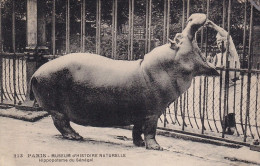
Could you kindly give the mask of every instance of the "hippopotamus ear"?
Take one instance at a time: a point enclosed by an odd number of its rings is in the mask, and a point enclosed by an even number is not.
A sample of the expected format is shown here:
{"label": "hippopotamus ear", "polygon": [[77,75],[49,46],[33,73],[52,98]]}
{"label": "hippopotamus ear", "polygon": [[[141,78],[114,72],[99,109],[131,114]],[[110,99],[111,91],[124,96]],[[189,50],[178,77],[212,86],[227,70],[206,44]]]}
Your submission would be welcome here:
{"label": "hippopotamus ear", "polygon": [[171,44],[170,48],[174,50],[178,50],[179,46],[176,42],[170,39],[168,39],[170,44]]}
{"label": "hippopotamus ear", "polygon": [[177,50],[180,46],[182,44],[183,34],[181,33],[177,33],[174,38],[174,40],[168,39],[171,45],[171,48],[175,50]]}
{"label": "hippopotamus ear", "polygon": [[195,34],[198,30],[200,28],[203,26],[207,19],[207,16],[204,14],[200,13],[197,13],[193,14],[188,18],[186,27],[185,28],[182,33],[184,34],[182,35],[188,36],[191,41],[194,38]]}

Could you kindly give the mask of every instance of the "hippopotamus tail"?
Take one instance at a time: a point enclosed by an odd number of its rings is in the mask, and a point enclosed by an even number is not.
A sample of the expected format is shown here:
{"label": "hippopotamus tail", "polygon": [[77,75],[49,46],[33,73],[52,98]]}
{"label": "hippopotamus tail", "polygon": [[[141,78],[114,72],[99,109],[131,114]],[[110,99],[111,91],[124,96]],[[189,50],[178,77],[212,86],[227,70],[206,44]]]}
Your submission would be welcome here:
{"label": "hippopotamus tail", "polygon": [[29,90],[29,96],[30,100],[34,100],[35,99],[34,94],[32,90],[32,86],[36,84],[37,83],[37,79],[34,77],[32,77],[29,83],[29,88],[28,86]]}

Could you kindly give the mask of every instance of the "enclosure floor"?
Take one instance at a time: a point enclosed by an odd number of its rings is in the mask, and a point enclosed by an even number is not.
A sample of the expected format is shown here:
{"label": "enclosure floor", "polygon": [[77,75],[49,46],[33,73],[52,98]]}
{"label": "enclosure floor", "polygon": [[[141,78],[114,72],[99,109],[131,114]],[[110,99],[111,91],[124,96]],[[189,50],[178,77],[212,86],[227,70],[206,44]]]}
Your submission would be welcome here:
{"label": "enclosure floor", "polygon": [[[63,165],[107,165],[147,165],[151,166],[156,165],[217,165],[221,166],[240,165],[252,165],[252,163],[260,163],[260,152],[250,151],[248,147],[244,147],[237,149],[214,145],[188,141],[180,139],[176,139],[162,136],[157,136],[157,139],[160,144],[166,150],[162,151],[147,150],[141,147],[136,147],[132,144],[131,131],[117,128],[100,128],[79,126],[72,123],[73,128],[84,137],[84,141],[74,141],[63,139],[60,134],[53,125],[51,117],[47,117],[36,122],[27,122],[10,118],[0,117],[0,165],[16,166],[39,165]],[[53,158],[50,156],[53,154],[121,154],[127,157],[103,157],[93,157],[93,161],[88,163],[82,162],[73,162],[75,163],[65,162],[45,163],[39,162],[39,159],[45,159],[49,158],[56,159],[63,157]],[[31,154],[46,154],[47,158],[39,158],[27,157]],[[14,158],[14,154],[23,154],[23,158]],[[228,159],[236,159],[240,161],[232,161]]]}

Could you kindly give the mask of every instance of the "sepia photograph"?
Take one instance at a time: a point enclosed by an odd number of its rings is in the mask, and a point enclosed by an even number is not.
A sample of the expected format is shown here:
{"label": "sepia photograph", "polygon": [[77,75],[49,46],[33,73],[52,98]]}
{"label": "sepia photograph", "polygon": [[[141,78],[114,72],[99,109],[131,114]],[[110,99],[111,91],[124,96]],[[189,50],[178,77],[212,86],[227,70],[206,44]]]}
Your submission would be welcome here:
{"label": "sepia photograph", "polygon": [[260,166],[260,0],[0,0],[0,166],[67,166],[82,165],[105,166],[172,166]]}

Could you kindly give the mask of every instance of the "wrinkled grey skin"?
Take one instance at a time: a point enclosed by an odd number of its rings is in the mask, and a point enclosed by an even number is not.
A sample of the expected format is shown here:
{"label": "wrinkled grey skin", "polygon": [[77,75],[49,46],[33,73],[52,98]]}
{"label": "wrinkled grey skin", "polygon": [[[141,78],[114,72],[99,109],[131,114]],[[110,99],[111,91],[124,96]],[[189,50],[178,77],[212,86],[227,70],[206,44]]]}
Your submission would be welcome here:
{"label": "wrinkled grey skin", "polygon": [[[160,150],[162,149],[155,139],[158,118],[169,104],[175,100],[190,87],[191,81],[195,76],[204,75],[213,76],[218,74],[214,68],[208,65],[202,56],[197,44],[193,39],[196,31],[205,23],[207,17],[203,14],[193,14],[189,19],[189,21],[182,33],[176,35],[175,39],[169,43],[153,49],[150,53],[146,54],[143,60],[131,61],[114,60],[94,54],[82,53],[69,54],[51,61],[40,67],[34,74],[31,79],[31,89],[33,93],[39,105],[49,112],[52,117],[55,126],[65,138],[79,140],[83,138],[71,128],[70,121],[80,125],[102,127],[134,125],[132,133],[133,139],[133,143],[137,146],[146,146],[147,149],[153,149]],[[144,133],[144,140],[140,137]]]}

